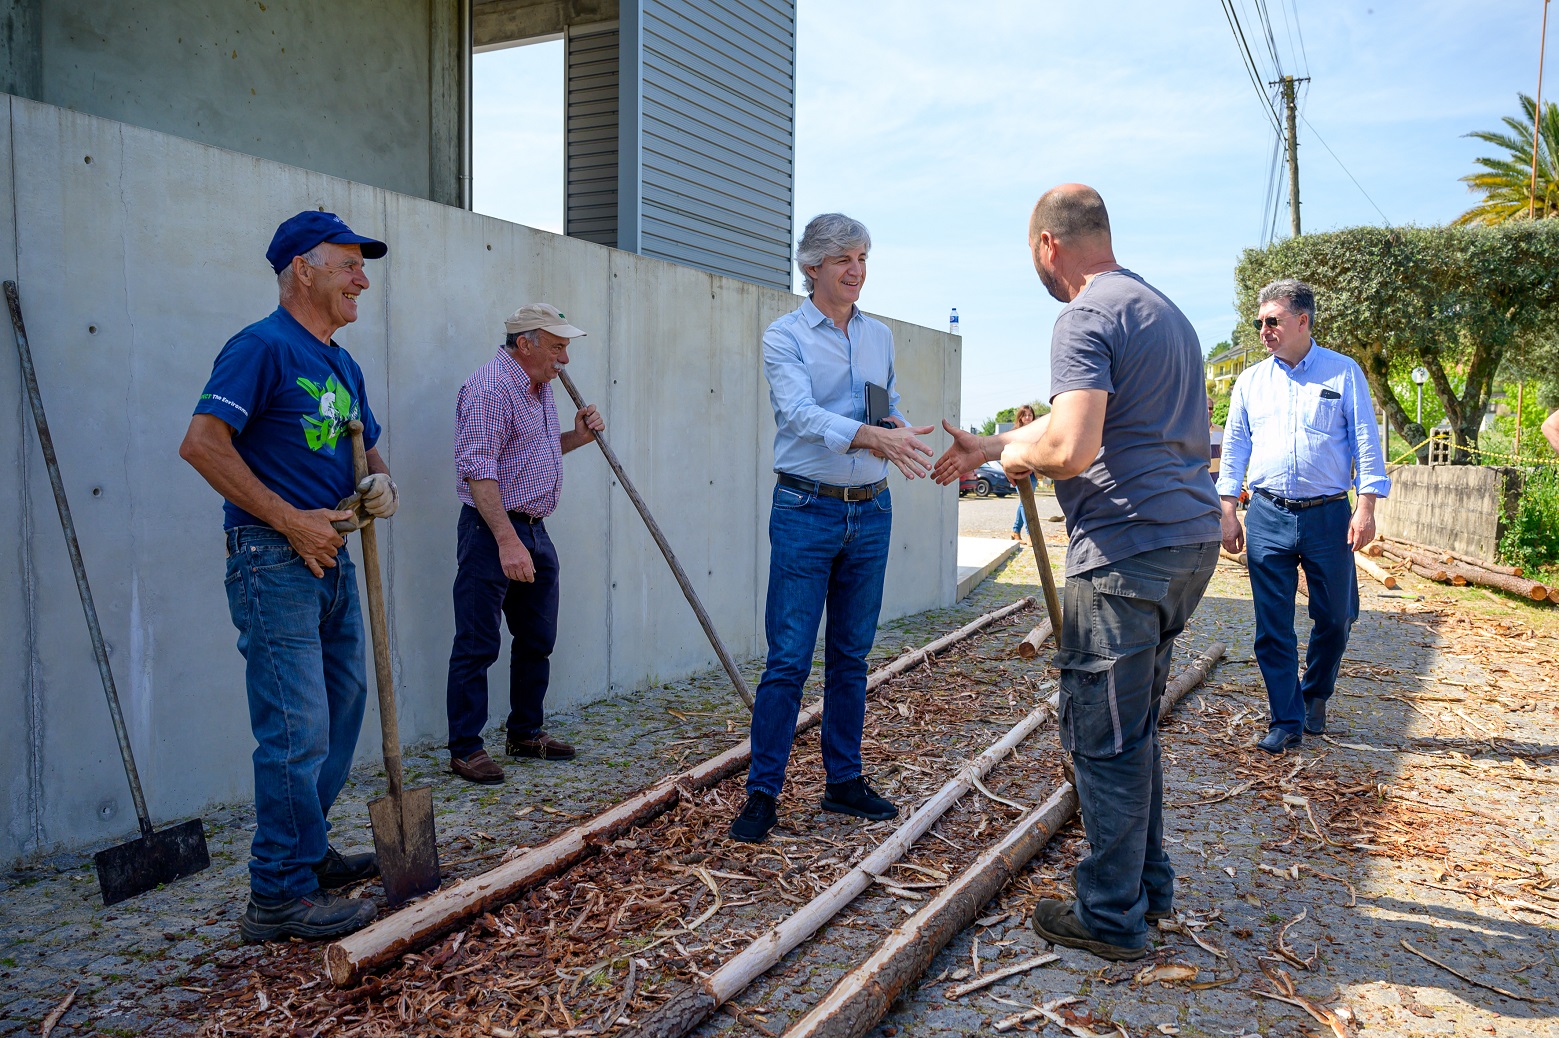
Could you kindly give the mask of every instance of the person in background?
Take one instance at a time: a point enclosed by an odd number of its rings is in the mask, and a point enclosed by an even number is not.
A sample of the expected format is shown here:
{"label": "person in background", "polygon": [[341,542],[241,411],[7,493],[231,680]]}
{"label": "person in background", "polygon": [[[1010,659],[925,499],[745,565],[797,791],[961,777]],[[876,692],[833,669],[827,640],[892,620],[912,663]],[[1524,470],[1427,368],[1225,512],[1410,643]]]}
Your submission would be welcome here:
{"label": "person in background", "polygon": [[[1267,690],[1270,729],[1256,745],[1277,755],[1301,744],[1304,734],[1326,733],[1326,710],[1360,605],[1353,551],[1361,550],[1375,537],[1375,504],[1390,491],[1366,375],[1353,359],[1318,345],[1312,337],[1317,305],[1312,287],[1293,279],[1280,279],[1260,289],[1254,326],[1269,356],[1240,374],[1231,395],[1224,445],[1225,465],[1218,480],[1223,546],[1234,554],[1245,548],[1256,617],[1254,652]],[[1298,573],[1302,566],[1308,582],[1308,612],[1313,624],[1300,678],[1294,620]],[[1243,526],[1234,512],[1241,487],[1248,482],[1252,494]],[[1349,508],[1349,490],[1357,488],[1357,510]]]}
{"label": "person in background", "polygon": [[1209,397],[1208,404],[1208,414],[1210,447],[1209,470],[1211,476],[1216,484],[1220,469],[1220,462],[1224,431],[1223,427],[1216,424],[1213,419],[1215,402]]}
{"label": "person in background", "polygon": [[[1025,511],[1020,497],[1017,507],[1016,517],[1013,526],[1012,539],[1024,543],[1024,531],[1026,524]],[[1033,407],[1027,403],[1018,408],[1015,417],[1015,428],[1021,428],[1035,421],[1036,416]],[[1028,478],[1031,488],[1037,487],[1037,477],[1031,473]]]}

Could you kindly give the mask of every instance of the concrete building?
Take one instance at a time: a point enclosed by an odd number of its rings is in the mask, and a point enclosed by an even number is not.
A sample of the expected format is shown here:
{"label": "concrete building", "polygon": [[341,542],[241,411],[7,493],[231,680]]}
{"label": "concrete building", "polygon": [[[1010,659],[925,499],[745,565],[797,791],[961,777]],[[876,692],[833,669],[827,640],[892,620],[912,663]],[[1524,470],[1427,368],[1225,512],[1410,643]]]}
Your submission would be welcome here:
{"label": "concrete building", "polygon": [[[262,254],[277,222],[304,207],[326,208],[390,244],[390,256],[373,263],[359,321],[337,336],[363,366],[403,505],[381,536],[402,735],[409,744],[442,744],[456,509],[451,451],[454,391],[498,346],[502,317],[524,300],[553,300],[589,331],[570,369],[587,398],[601,407],[612,440],[736,657],[761,654],[773,432],[758,343],[766,324],[798,303],[789,291],[788,185],[781,209],[750,206],[785,248],[721,276],[659,238],[678,190],[712,222],[709,237],[739,240],[714,209],[748,205],[698,178],[765,179],[749,170],[659,149],[724,139],[714,130],[675,130],[662,96],[664,41],[683,33],[660,0],[640,0],[615,12],[642,79],[636,140],[638,255],[587,239],[605,231],[570,216],[571,238],[486,218],[461,208],[464,50],[448,46],[467,31],[488,42],[541,27],[571,38],[570,76],[582,70],[588,35],[581,22],[493,22],[543,14],[611,21],[605,3],[477,4],[474,13],[446,0],[337,0],[327,21],[314,4],[8,0],[0,10],[0,187],[0,278],[18,281],[40,382],[140,773],[158,823],[252,795],[243,672],[223,594],[220,499],[175,453],[216,351],[233,332],[276,306],[276,284]],[[30,414],[14,363],[0,366],[0,480],[18,490],[0,500],[0,702],[14,722],[0,729],[0,860],[122,841],[136,826]],[[713,654],[664,563],[597,451],[569,455],[562,506],[552,530],[565,565],[563,609],[549,708],[561,709],[716,665]],[[895,481],[895,544],[884,617],[953,603],[956,579],[956,496],[928,483]],[[959,417],[959,339],[892,320],[906,410],[914,418]],[[377,719],[371,700],[359,754],[378,755]],[[778,49],[793,55],[793,15],[772,25]],[[680,58],[706,86],[719,76],[683,51]],[[680,163],[687,187],[654,178]],[[571,103],[569,133],[584,125]]]}

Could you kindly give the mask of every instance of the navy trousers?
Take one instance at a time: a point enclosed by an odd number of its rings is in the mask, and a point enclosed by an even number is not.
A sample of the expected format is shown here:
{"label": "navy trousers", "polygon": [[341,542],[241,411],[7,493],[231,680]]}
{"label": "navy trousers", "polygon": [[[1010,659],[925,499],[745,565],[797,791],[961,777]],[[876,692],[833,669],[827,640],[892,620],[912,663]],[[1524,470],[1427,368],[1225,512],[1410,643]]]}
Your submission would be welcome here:
{"label": "navy trousers", "polygon": [[[1338,669],[1360,607],[1356,571],[1347,533],[1352,514],[1346,498],[1305,509],[1288,509],[1260,494],[1253,494],[1246,516],[1247,558],[1256,618],[1255,656],[1267,689],[1270,712],[1269,728],[1280,728],[1292,734],[1301,733],[1306,701],[1329,698],[1334,693]],[[1299,675],[1294,612],[1300,566],[1307,577],[1309,595],[1308,612],[1313,624],[1308,643],[1304,676]]]}
{"label": "navy trousers", "polygon": [[449,728],[449,749],[453,757],[464,758],[484,745],[481,733],[489,712],[488,671],[499,655],[501,643],[499,620],[504,619],[511,635],[509,736],[522,739],[532,737],[543,727],[543,700],[550,676],[550,656],[556,640],[559,593],[558,557],[543,523],[512,519],[513,528],[532,557],[535,569],[535,582],[510,581],[502,571],[496,541],[477,509],[463,505],[458,524],[457,571],[453,592],[456,631],[450,658],[446,696]]}

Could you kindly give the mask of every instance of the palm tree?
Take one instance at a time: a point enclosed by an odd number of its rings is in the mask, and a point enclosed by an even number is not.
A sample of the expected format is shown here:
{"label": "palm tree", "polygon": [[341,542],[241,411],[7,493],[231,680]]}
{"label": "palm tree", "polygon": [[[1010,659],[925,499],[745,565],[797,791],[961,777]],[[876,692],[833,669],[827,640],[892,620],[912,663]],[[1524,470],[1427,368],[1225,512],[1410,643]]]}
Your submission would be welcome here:
{"label": "palm tree", "polygon": [[1550,101],[1543,109],[1537,155],[1535,205],[1532,190],[1533,125],[1536,113],[1536,102],[1526,94],[1519,94],[1525,121],[1507,116],[1503,121],[1512,133],[1481,131],[1465,135],[1507,150],[1508,157],[1495,158],[1481,157],[1474,161],[1484,170],[1461,178],[1473,193],[1480,192],[1485,196],[1478,204],[1455,219],[1455,224],[1488,224],[1527,218],[1530,209],[1536,218],[1559,217],[1559,106]]}

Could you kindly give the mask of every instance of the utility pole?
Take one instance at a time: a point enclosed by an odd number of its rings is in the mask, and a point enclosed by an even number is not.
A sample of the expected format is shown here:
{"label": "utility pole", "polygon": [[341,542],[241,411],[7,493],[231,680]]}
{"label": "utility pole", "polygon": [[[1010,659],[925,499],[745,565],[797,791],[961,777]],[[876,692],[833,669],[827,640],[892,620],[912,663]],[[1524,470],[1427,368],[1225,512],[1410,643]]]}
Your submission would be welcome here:
{"label": "utility pole", "polygon": [[1288,162],[1291,212],[1291,230],[1293,238],[1301,235],[1299,180],[1297,162],[1297,129],[1296,84],[1309,81],[1309,77],[1299,78],[1285,75],[1281,80],[1270,82],[1270,86],[1281,86],[1286,115],[1287,157]]}
{"label": "utility pole", "polygon": [[1546,23],[1549,0],[1543,0],[1542,29],[1540,33],[1540,55],[1534,117],[1534,133],[1529,202],[1529,219],[1535,218],[1535,201],[1537,177],[1537,162],[1539,139],[1539,131],[1542,120],[1541,96],[1543,72],[1544,54],[1546,46]]}

